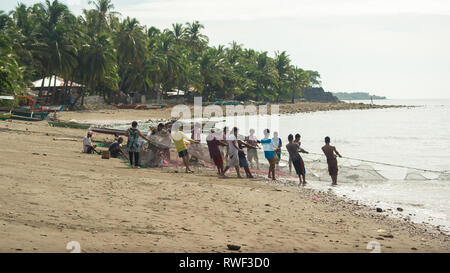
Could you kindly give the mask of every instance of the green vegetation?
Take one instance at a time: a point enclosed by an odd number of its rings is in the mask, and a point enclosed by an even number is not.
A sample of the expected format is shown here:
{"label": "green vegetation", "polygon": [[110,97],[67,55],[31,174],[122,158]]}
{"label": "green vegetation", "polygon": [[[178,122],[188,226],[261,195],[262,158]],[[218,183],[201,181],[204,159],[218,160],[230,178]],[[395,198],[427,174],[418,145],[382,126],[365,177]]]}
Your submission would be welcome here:
{"label": "green vegetation", "polygon": [[[82,16],[77,17],[71,13],[67,6],[56,0],[47,1],[30,6],[20,4],[12,11],[7,14],[0,10],[0,91],[2,95],[17,94],[33,81],[54,75],[64,78],[66,89],[69,80],[85,85],[82,101],[86,94],[97,94],[109,99],[116,92],[149,94],[159,99],[163,93],[175,89],[194,92],[203,96],[205,100],[224,99],[277,101],[282,100],[291,100],[305,88],[320,85],[320,76],[318,72],[304,70],[291,64],[291,60],[286,52],[276,52],[272,58],[266,52],[260,52],[246,48],[234,41],[228,46],[208,46],[208,37],[201,33],[204,26],[197,21],[183,24],[173,24],[171,29],[162,30],[141,25],[136,19],[122,16],[115,11],[111,0],[100,0],[90,1],[92,9],[84,10]],[[48,87],[52,87],[52,79]]]}
{"label": "green vegetation", "polygon": [[332,94],[337,97],[340,100],[368,100],[373,99],[375,100],[386,99],[386,97],[380,96],[370,95],[369,93],[361,92],[346,93],[344,92],[338,92]]}

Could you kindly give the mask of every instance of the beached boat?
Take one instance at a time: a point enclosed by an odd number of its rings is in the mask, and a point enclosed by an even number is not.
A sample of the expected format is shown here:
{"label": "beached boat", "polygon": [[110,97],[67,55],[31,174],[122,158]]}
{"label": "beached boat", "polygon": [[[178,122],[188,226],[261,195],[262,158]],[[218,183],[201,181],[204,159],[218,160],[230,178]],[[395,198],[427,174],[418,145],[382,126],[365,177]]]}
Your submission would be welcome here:
{"label": "beached boat", "polygon": [[20,106],[13,109],[20,111],[25,111],[44,112],[59,112],[63,110],[64,108],[64,106],[41,106],[37,107],[31,106]]}
{"label": "beached boat", "polygon": [[149,106],[144,109],[146,110],[161,109],[165,107],[157,106]]}
{"label": "beached boat", "polygon": [[213,104],[222,106],[231,105],[238,105],[243,104],[243,102],[237,101],[236,100],[228,101],[217,100],[217,101]]}
{"label": "beached boat", "polygon": [[17,115],[13,113],[11,117],[12,120],[16,120],[29,121],[41,121],[43,120],[39,117],[33,117],[23,116]]}
{"label": "beached boat", "polygon": [[146,109],[147,105],[130,104],[113,104],[111,105],[119,109],[130,109],[141,110]]}
{"label": "beached boat", "polygon": [[53,127],[73,128],[78,129],[88,129],[92,126],[89,124],[84,124],[72,122],[65,122],[53,121],[49,121],[48,124]]}
{"label": "beached boat", "polygon": [[105,134],[110,134],[114,135],[115,134],[120,135],[124,135],[126,134],[126,130],[111,129],[107,128],[92,128],[91,131],[93,132]]}
{"label": "beached boat", "polygon": [[49,114],[49,112],[37,112],[23,109],[19,108],[12,109],[13,117],[18,117],[16,116],[22,117],[34,119],[35,118],[39,118],[40,120],[44,120]]}
{"label": "beached boat", "polygon": [[11,118],[12,116],[12,114],[10,113],[0,113],[0,120],[6,120]]}

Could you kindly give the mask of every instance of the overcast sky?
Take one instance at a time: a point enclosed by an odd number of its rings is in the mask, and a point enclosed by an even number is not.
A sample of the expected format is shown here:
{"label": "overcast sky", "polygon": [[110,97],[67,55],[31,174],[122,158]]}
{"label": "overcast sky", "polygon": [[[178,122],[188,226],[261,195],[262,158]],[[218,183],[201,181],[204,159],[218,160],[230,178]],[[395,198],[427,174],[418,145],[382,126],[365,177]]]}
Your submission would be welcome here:
{"label": "overcast sky", "polygon": [[[199,20],[207,28],[203,31],[209,36],[211,45],[228,44],[234,40],[246,47],[267,51],[272,55],[275,50],[286,50],[292,59],[292,63],[305,69],[318,70],[322,76],[323,86],[327,91],[357,92],[362,91],[394,98],[450,98],[450,0],[445,0],[113,0],[116,9],[124,16],[136,17],[142,24],[163,28],[170,27],[172,23]],[[82,8],[89,8],[88,0],[63,0],[76,15],[81,14]],[[8,11],[18,4],[16,0],[1,0],[0,9]],[[39,2],[35,0],[22,0],[26,5]]]}

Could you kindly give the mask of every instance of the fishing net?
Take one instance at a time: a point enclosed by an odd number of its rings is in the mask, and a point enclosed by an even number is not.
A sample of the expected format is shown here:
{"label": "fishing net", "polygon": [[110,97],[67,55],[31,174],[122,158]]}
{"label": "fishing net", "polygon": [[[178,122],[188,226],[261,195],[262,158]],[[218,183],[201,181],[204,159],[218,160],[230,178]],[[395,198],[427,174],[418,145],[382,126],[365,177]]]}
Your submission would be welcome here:
{"label": "fishing net", "polygon": [[[339,174],[339,181],[344,183],[349,182],[370,182],[379,183],[391,180],[419,181],[434,180],[450,181],[450,171],[442,171],[424,170],[403,166],[352,158],[338,158]],[[169,134],[161,133],[148,135],[148,137],[152,142],[148,143],[142,140],[141,145],[140,166],[145,167],[178,166],[184,166],[181,160],[178,156]],[[306,154],[302,153],[301,155],[305,164],[307,178],[310,180],[321,181],[330,181],[326,159],[323,154],[313,153]],[[210,157],[208,147],[204,142],[200,144],[189,144],[187,145],[191,163],[202,167],[214,169],[216,168],[213,161]],[[289,154],[284,150],[276,170],[278,176],[290,180],[298,180],[294,167],[289,165]],[[258,175],[267,175],[268,164],[265,158],[262,150],[258,150],[259,167],[253,162],[249,162],[251,172]],[[247,148],[243,149],[247,154]],[[125,155],[127,150],[124,148]]]}

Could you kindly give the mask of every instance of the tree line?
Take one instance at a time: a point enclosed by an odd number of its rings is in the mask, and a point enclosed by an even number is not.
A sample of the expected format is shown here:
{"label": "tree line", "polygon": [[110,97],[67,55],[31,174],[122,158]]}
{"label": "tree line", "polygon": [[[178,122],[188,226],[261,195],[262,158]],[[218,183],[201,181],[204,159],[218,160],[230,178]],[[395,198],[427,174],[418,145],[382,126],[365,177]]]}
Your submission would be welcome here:
{"label": "tree line", "polygon": [[[163,93],[174,89],[193,92],[203,96],[203,100],[227,99],[268,101],[293,100],[295,95],[301,95],[302,90],[307,87],[320,85],[320,74],[316,71],[305,70],[292,64],[289,55],[285,52],[276,52],[272,58],[268,53],[246,48],[234,41],[228,45],[210,46],[208,37],[201,32],[205,28],[199,21],[172,24],[172,28],[163,30],[142,25],[134,18],[124,17],[115,11],[111,0],[97,0],[88,2],[92,8],[83,10],[82,16],[75,16],[66,5],[57,0],[47,1],[29,6],[19,3],[16,8],[8,13],[0,10],[0,94],[18,94],[32,82],[53,75],[59,76],[65,79],[64,90],[68,90],[71,81],[84,85],[82,95],[95,94],[110,98],[119,91],[129,94],[150,94],[159,100]],[[55,76],[50,82],[48,88],[56,81]],[[40,86],[44,88],[44,80]]]}

